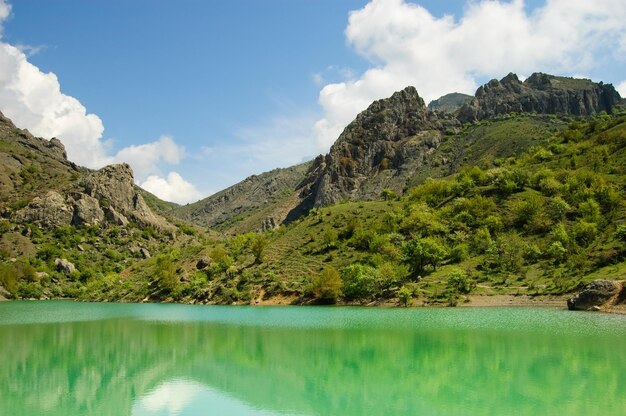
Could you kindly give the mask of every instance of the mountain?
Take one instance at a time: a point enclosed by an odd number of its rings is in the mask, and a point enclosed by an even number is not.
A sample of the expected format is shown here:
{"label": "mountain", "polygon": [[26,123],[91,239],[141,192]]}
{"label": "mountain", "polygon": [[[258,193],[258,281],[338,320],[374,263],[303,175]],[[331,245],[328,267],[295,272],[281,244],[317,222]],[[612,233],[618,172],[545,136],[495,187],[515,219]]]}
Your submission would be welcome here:
{"label": "mountain", "polygon": [[[233,233],[265,229],[293,221],[313,208],[325,206],[345,200],[377,200],[383,191],[400,194],[429,177],[452,175],[463,164],[520,154],[551,130],[563,128],[567,124],[546,115],[592,115],[610,111],[622,100],[612,85],[577,79],[534,73],[522,83],[514,73],[499,80],[493,80],[478,88],[474,97],[457,93],[448,94],[426,106],[414,87],[408,87],[386,99],[377,100],[348,125],[326,155],[321,155],[311,162],[286,169],[279,169],[249,178],[204,200],[171,210],[171,215],[184,221]],[[514,113],[538,114],[532,119],[502,121],[500,129],[487,135],[475,131],[465,135],[467,123]],[[464,136],[463,143],[447,143],[448,138],[457,135]]]}
{"label": "mountain", "polygon": [[165,246],[173,246],[193,238],[150,208],[143,195],[156,206],[168,206],[168,204],[136,186],[131,168],[126,164],[111,165],[98,170],[91,170],[77,165],[68,160],[62,143],[56,139],[47,140],[35,137],[26,130],[19,129],[7,118],[0,114],[0,295],[6,290],[15,296],[26,297],[76,297],[89,279],[100,279],[109,273],[121,271],[138,259],[150,256],[150,252],[157,253]]}
{"label": "mountain", "polygon": [[450,93],[443,96],[438,99],[431,101],[428,105],[428,109],[431,111],[440,111],[449,113],[453,113],[460,108],[465,104],[471,101],[474,97],[470,95],[459,93]]}
{"label": "mountain", "polygon": [[312,163],[309,162],[284,169],[277,169],[258,175],[253,175],[240,182],[205,199],[173,209],[167,213],[181,220],[202,226],[232,233],[275,228],[285,220],[288,214],[299,202],[297,188]]}
{"label": "mountain", "polygon": [[[479,88],[474,98],[452,113],[429,110],[415,88],[408,87],[372,104],[347,126],[326,155],[320,155],[309,163],[256,175],[202,201],[182,207],[170,205],[136,188],[128,165],[114,165],[93,172],[68,161],[60,141],[38,139],[0,117],[0,297],[27,298],[71,298],[108,301],[168,301],[198,303],[302,303],[319,302],[425,304],[470,301],[468,294],[542,296],[562,295],[595,278],[626,279],[626,211],[624,190],[626,158],[626,113],[620,96],[611,85],[535,73],[522,83],[512,73],[499,81],[493,80]],[[184,221],[221,229],[221,234],[194,227]]]}
{"label": "mountain", "polygon": [[466,123],[513,112],[547,114],[580,115],[592,115],[611,111],[613,107],[621,102],[621,98],[612,85],[535,73],[522,84],[515,74],[509,74],[500,81],[494,80],[479,88],[471,102],[465,104],[454,113],[433,112],[428,109],[414,87],[408,87],[386,99],[376,101],[349,124],[331,148],[329,154],[312,167],[317,173],[311,172],[307,182],[311,184],[308,189],[303,189],[303,204],[314,207],[324,206],[344,200],[367,200],[377,198],[383,190],[388,189],[401,194],[429,160],[435,160],[434,154],[446,136],[458,134]]}
{"label": "mountain", "polygon": [[522,83],[515,74],[511,73],[499,81],[495,79],[477,89],[474,99],[460,108],[457,118],[462,122],[469,122],[484,119],[495,115],[516,112],[550,114],[569,114],[577,116],[586,116],[598,114],[603,111],[610,113],[613,107],[621,102],[621,98],[619,94],[611,84],[596,83],[590,80],[555,76],[542,73],[534,73]]}

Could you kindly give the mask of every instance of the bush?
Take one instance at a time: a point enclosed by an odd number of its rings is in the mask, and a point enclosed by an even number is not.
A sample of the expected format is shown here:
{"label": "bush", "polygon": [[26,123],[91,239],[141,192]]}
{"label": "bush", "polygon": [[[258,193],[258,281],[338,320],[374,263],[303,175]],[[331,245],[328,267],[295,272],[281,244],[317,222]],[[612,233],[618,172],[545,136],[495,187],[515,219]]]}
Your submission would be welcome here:
{"label": "bush", "polygon": [[615,238],[619,241],[626,243],[626,224],[622,224],[618,226],[615,233]]}
{"label": "bush", "polygon": [[587,222],[584,218],[575,223],[572,229],[572,233],[575,240],[580,246],[585,247],[591,244],[596,237],[598,233],[598,228],[596,223]]}
{"label": "bush", "polygon": [[425,267],[431,266],[436,270],[437,265],[446,257],[446,248],[441,242],[433,238],[414,238],[404,244],[402,249],[403,255],[402,261],[408,265],[411,275],[416,278],[423,272]]}
{"label": "bush", "polygon": [[471,279],[470,279],[465,271],[460,269],[456,269],[448,274],[447,279],[447,287],[459,293],[465,294],[469,294],[473,290],[475,286],[475,282]]}
{"label": "bush", "polygon": [[379,276],[376,269],[370,266],[357,263],[348,266],[343,269],[341,274],[341,278],[343,282],[343,293],[345,298],[350,300],[357,299],[363,299],[371,296],[375,294],[377,290],[377,285]]}
{"label": "bush", "polygon": [[331,266],[327,266],[320,274],[313,277],[310,290],[314,297],[324,303],[335,303],[342,293],[341,286],[342,288],[342,281],[339,272]]}
{"label": "bush", "polygon": [[161,254],[156,259],[156,263],[154,269],[154,280],[156,281],[159,288],[164,294],[171,294],[177,288],[179,281],[175,264],[171,258],[165,254]]}
{"label": "bush", "polygon": [[412,302],[412,299],[414,294],[414,290],[406,286],[403,286],[398,290],[397,295],[398,299],[400,303],[401,304],[406,307],[407,306]]}

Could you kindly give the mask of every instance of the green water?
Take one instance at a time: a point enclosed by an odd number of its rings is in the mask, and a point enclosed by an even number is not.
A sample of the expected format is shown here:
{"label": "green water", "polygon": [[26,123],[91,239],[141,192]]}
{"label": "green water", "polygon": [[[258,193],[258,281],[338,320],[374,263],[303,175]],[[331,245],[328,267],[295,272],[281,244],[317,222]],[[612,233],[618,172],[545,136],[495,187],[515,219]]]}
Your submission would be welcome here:
{"label": "green water", "polygon": [[626,316],[580,313],[544,308],[410,309],[384,309],[316,307],[209,307],[170,305],[85,304],[68,302],[0,302],[0,415],[367,415],[626,415]]}

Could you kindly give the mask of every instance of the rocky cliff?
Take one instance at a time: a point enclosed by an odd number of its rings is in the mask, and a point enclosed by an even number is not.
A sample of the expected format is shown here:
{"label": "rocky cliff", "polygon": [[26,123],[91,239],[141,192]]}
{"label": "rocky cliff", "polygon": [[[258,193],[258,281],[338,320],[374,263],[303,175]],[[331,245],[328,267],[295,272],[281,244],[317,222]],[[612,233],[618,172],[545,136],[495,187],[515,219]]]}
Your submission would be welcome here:
{"label": "rocky cliff", "polygon": [[611,112],[612,108],[621,102],[621,98],[615,89],[611,84],[595,83],[587,79],[579,79],[555,76],[542,73],[534,73],[522,83],[515,74],[511,73],[499,81],[495,79],[478,88],[472,101],[462,106],[458,114],[458,119],[462,122],[469,122],[484,119],[495,115],[516,112],[548,114],[593,115],[602,111]]}
{"label": "rocky cliff", "polygon": [[343,199],[370,199],[378,197],[383,189],[388,188],[397,191],[401,191],[410,177],[420,168],[424,159],[438,146],[445,131],[457,129],[462,125],[450,114],[429,111],[413,86],[395,93],[389,98],[374,102],[351,123],[344,130],[323,160],[319,159],[313,166],[306,183],[310,184],[303,192],[302,196],[314,206],[322,206],[337,202]]}
{"label": "rocky cliff", "polygon": [[70,225],[127,225],[130,221],[142,226],[150,226],[161,229],[173,227],[166,221],[152,212],[134,185],[133,174],[129,166],[125,164],[108,166],[96,171],[80,167],[67,160],[64,147],[58,139],[47,140],[35,137],[26,130],[19,129],[7,118],[0,114],[0,207],[4,217],[18,223],[32,223],[48,228]]}
{"label": "rocky cliff", "polygon": [[[406,189],[412,177],[419,176],[420,171],[438,148],[444,135],[458,132],[463,124],[513,112],[524,113],[579,115],[593,115],[603,111],[610,112],[614,106],[621,102],[621,98],[612,85],[593,82],[589,80],[560,77],[539,73],[535,73],[522,83],[512,72],[500,81],[493,80],[478,89],[474,98],[453,112],[428,109],[414,87],[408,87],[387,99],[379,100],[373,103],[346,127],[326,156],[316,159],[301,187],[302,207],[307,208],[327,205],[346,199],[353,200],[378,198],[382,190],[389,189],[398,193]],[[430,108],[437,108],[453,99],[457,105],[468,100],[468,96],[452,94],[432,103]]]}

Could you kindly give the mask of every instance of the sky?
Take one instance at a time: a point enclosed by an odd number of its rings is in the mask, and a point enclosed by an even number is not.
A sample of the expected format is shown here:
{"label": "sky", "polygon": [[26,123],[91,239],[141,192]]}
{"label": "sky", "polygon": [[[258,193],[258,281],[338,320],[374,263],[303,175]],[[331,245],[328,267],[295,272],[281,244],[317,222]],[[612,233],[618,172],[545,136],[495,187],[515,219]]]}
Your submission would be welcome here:
{"label": "sky", "polygon": [[111,163],[130,163],[139,185],[166,200],[185,204],[206,197],[253,174],[301,163],[327,151],[346,125],[371,103],[411,84],[427,102],[452,91],[473,94],[479,85],[514,72],[523,78],[536,71],[587,78],[613,84],[626,97],[626,1],[622,0],[447,0],[412,1],[406,0],[178,0],[98,0],[0,0],[0,110],[20,127],[44,138],[58,137],[64,144],[71,161],[95,169]]}

